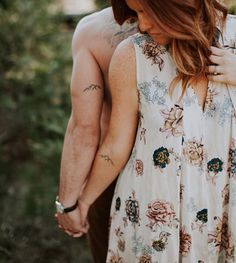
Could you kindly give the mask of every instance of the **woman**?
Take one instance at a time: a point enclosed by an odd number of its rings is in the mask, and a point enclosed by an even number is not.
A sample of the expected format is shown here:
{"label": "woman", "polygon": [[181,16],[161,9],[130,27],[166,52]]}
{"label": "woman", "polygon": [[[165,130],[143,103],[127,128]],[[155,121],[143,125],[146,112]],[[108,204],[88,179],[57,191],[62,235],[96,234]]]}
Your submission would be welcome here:
{"label": "woman", "polygon": [[235,263],[236,254],[236,196],[236,124],[234,104],[236,100],[235,88],[218,83],[209,82],[205,73],[210,62],[211,45],[217,45],[215,37],[216,21],[224,22],[227,13],[222,5],[212,0],[190,1],[172,0],[167,1],[143,0],[112,0],[116,20],[121,23],[128,17],[137,14],[140,30],[147,33],[135,35],[122,43],[115,52],[110,67],[110,79],[112,98],[112,113],[108,133],[97,154],[89,180],[79,202],[84,225],[88,208],[105,188],[111,183],[121,170],[111,208],[111,222],[109,246],[107,262],[132,262],[205,263]]}

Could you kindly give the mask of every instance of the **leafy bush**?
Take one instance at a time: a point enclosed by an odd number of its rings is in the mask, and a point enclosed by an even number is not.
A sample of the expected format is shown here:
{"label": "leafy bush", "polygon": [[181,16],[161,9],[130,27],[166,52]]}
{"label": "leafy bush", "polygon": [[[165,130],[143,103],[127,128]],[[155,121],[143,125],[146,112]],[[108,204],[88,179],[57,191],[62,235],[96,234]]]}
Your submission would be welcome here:
{"label": "leafy bush", "polygon": [[56,195],[62,145],[66,125],[70,109],[69,86],[71,71],[71,63],[70,46],[72,33],[63,22],[64,18],[58,9],[55,1],[51,0],[0,0],[1,29],[0,34],[0,86],[1,90],[0,101],[0,196],[0,262],[37,263],[64,262],[91,262],[84,238],[76,242],[58,231],[57,226],[53,218],[54,205],[53,203]]}

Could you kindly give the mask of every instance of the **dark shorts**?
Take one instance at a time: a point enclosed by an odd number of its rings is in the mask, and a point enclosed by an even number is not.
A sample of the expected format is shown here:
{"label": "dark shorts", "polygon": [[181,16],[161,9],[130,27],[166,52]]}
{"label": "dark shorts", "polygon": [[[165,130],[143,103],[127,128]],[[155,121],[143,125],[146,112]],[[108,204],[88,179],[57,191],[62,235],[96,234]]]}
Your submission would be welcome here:
{"label": "dark shorts", "polygon": [[110,212],[111,203],[114,192],[116,181],[109,186],[95,202],[90,208],[88,216],[90,227],[88,234],[88,239],[89,243],[95,263],[106,263],[106,258],[108,247],[109,230]]}

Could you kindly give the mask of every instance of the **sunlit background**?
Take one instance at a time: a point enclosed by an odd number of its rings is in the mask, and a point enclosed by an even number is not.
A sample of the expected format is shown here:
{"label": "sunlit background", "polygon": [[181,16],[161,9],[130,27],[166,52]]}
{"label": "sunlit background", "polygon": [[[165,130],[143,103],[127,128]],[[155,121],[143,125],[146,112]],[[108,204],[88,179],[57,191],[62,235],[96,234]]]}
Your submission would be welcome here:
{"label": "sunlit background", "polygon": [[[54,211],[54,200],[57,192],[60,158],[65,130],[70,111],[69,85],[72,65],[70,47],[73,31],[76,25],[83,16],[107,6],[106,1],[100,0],[95,1],[89,0],[0,0],[0,131],[0,263],[92,263],[91,257],[85,238],[79,239],[72,239],[59,231],[53,217]],[[227,1],[231,13],[235,13],[235,0]]]}
{"label": "sunlit background", "polygon": [[95,3],[95,1],[91,0],[79,0],[81,1],[75,0],[62,0],[62,6],[66,14],[80,14],[87,13],[95,11],[97,7]]}

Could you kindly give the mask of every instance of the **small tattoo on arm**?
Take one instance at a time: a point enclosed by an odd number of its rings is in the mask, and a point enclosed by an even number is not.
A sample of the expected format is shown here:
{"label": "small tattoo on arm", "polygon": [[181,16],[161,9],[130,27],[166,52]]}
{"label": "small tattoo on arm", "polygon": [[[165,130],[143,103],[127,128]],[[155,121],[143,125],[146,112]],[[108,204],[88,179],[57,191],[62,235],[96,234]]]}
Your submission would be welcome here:
{"label": "small tattoo on arm", "polygon": [[100,86],[95,84],[91,84],[91,85],[83,90],[83,92],[92,91],[100,89],[101,91],[101,87]]}
{"label": "small tattoo on arm", "polygon": [[99,156],[107,162],[114,166],[114,163],[108,155],[102,155],[102,154]]}
{"label": "small tattoo on arm", "polygon": [[111,19],[110,22],[108,22],[104,29],[102,33],[103,38],[105,38],[112,48],[118,45],[121,41],[125,39],[129,36],[134,34],[137,33],[138,26],[137,22],[131,23],[126,22],[121,26],[118,25],[114,20],[115,19]]}

